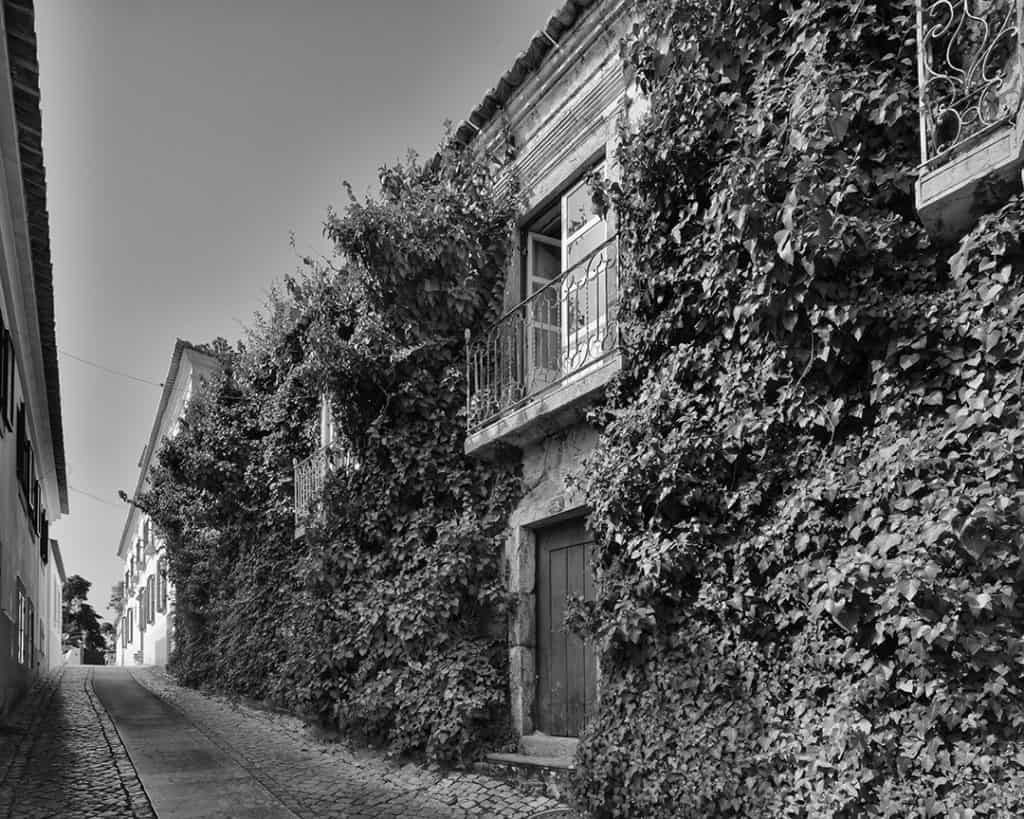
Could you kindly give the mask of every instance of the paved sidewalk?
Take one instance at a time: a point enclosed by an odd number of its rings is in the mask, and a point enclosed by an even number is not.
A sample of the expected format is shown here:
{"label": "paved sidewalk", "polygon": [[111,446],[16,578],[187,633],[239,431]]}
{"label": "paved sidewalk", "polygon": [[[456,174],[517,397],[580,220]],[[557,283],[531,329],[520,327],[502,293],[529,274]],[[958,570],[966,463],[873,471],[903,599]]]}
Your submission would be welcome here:
{"label": "paved sidewalk", "polygon": [[563,806],[546,797],[524,795],[507,784],[477,773],[435,771],[418,765],[393,763],[380,754],[316,741],[298,718],[261,711],[230,703],[229,699],[179,687],[171,678],[150,668],[66,667],[40,680],[0,728],[0,819],[183,819],[187,817],[338,817],[342,819],[524,819]]}
{"label": "paved sidewalk", "polygon": [[265,712],[231,703],[225,697],[213,696],[180,687],[164,674],[146,668],[129,670],[134,678],[162,700],[180,711],[195,727],[299,817],[338,817],[342,819],[374,819],[381,816],[401,819],[470,819],[474,817],[501,819],[526,819],[542,811],[563,807],[547,797],[526,796],[505,783],[477,773],[431,771],[413,764],[399,765],[386,760],[382,754],[352,750],[341,744],[323,744],[311,737],[299,718]]}
{"label": "paved sidewalk", "polygon": [[155,815],[111,720],[96,698],[93,686],[94,667],[67,667],[40,680],[8,718],[0,736],[0,817],[7,819],[90,819],[97,817],[153,819]]}
{"label": "paved sidewalk", "polygon": [[106,673],[102,668],[93,681],[96,695],[116,725],[120,736],[153,808],[160,819],[189,819],[200,816],[216,819],[296,819],[296,815],[220,748],[203,735],[182,713],[151,693],[123,670],[113,669]]}

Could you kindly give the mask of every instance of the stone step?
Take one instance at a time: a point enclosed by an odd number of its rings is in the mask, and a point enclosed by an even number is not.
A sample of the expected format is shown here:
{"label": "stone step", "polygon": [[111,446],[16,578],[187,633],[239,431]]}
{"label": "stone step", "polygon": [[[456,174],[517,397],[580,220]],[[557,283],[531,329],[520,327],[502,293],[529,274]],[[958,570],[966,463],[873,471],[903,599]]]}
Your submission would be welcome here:
{"label": "stone step", "polygon": [[489,753],[484,760],[475,764],[476,770],[490,777],[506,781],[522,793],[533,796],[541,795],[561,801],[565,799],[569,791],[569,781],[572,770],[572,759],[564,756],[550,757],[531,756],[518,753]]}
{"label": "stone step", "polygon": [[579,743],[578,738],[566,737],[557,737],[537,732],[532,734],[521,736],[519,743],[519,750],[522,755],[529,757],[562,758],[572,761]]}
{"label": "stone step", "polygon": [[490,753],[485,756],[489,763],[536,768],[542,768],[562,770],[568,770],[572,768],[572,758],[561,756],[553,757],[530,755],[515,753]]}

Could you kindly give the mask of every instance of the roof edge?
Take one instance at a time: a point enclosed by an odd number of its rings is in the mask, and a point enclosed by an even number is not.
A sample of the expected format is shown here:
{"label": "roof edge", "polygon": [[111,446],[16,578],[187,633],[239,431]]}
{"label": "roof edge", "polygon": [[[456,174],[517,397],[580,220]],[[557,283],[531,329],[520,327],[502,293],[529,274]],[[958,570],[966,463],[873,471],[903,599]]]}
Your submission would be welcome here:
{"label": "roof edge", "polygon": [[46,193],[46,173],[43,159],[38,57],[36,44],[34,0],[3,0],[3,21],[7,43],[8,69],[11,81],[17,133],[20,170],[29,232],[30,252],[49,418],[50,433],[61,513],[69,513],[68,489],[55,324],[52,266]]}
{"label": "roof edge", "polygon": [[168,372],[163,384],[163,388],[148,441],[140,462],[140,471],[118,547],[117,556],[124,557],[132,521],[137,508],[133,503],[142,492],[147,478],[154,453],[159,442],[158,438],[162,420],[171,399],[180,370],[182,359],[188,350],[219,364],[217,358],[198,346],[188,341],[178,338],[174,347]]}
{"label": "roof edge", "polygon": [[526,49],[519,54],[511,66],[498,80],[494,87],[486,93],[481,101],[456,129],[452,139],[463,145],[469,145],[478,133],[490,123],[531,74],[536,72],[549,54],[559,49],[560,44],[576,27],[579,22],[595,7],[601,4],[602,0],[567,0],[552,13],[544,27],[534,35]]}

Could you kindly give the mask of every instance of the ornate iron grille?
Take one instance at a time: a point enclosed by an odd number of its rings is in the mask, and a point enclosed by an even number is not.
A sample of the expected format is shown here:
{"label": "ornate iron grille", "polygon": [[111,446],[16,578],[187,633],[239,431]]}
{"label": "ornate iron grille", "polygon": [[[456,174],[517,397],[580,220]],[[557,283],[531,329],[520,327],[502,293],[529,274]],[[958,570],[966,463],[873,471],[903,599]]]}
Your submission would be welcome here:
{"label": "ornate iron grille", "polygon": [[615,314],[618,301],[618,239],[613,236],[576,264],[508,312],[477,339],[467,339],[467,368],[468,384],[467,411],[469,432],[477,431],[502,415],[525,404],[535,396],[591,363],[599,360],[617,348],[618,338]]}
{"label": "ornate iron grille", "polygon": [[922,158],[927,165],[935,166],[950,158],[957,150],[968,146],[1016,115],[1021,101],[1021,56],[1019,34],[1022,0],[918,0],[918,28]]}
{"label": "ornate iron grille", "polygon": [[321,497],[328,473],[341,468],[357,468],[353,455],[336,442],[328,446],[320,448],[303,460],[294,464],[294,494],[295,516],[297,524],[313,512]]}

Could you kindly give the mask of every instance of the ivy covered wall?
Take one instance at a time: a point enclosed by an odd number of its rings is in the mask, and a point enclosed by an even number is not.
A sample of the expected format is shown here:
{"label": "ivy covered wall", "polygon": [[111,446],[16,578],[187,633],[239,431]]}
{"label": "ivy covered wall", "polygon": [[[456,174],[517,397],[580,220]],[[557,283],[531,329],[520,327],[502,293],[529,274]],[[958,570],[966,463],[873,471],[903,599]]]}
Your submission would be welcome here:
{"label": "ivy covered wall", "polygon": [[[916,217],[912,187],[919,154],[913,0],[635,0],[636,24],[622,46],[627,65],[649,98],[650,114],[621,137],[621,179],[602,191],[616,211],[624,264],[620,309],[626,365],[596,418],[602,438],[577,487],[588,495],[598,542],[599,599],[575,609],[574,624],[600,641],[603,674],[600,707],[580,745],[574,784],[576,799],[597,817],[705,817],[1015,816],[1024,813],[1021,458],[1020,453],[1024,198],[982,218],[958,248],[933,244]],[[353,204],[327,223],[345,264],[290,277],[241,349],[220,348],[227,374],[195,399],[181,434],[166,446],[146,505],[168,540],[179,611],[176,666],[185,681],[267,698],[440,758],[462,758],[503,730],[508,646],[491,624],[502,620],[501,541],[519,487],[513,464],[464,458],[462,335],[496,317],[515,203],[496,199],[484,164],[447,151],[436,162],[384,169],[380,200]],[[326,519],[300,542],[293,540],[291,463],[313,448],[317,397],[326,386],[359,469],[339,470],[326,489]]]}
{"label": "ivy covered wall", "polygon": [[[426,165],[416,160],[381,170],[381,197],[329,215],[325,231],[337,246],[339,267],[313,261],[274,295],[243,346],[217,346],[226,374],[195,396],[179,435],[164,445],[150,494],[140,500],[166,537],[177,601],[177,643],[172,665],[184,682],[269,699],[399,750],[418,749],[437,759],[458,759],[507,732],[507,660],[502,573],[503,522],[519,488],[515,466],[475,461],[464,456],[465,406],[464,332],[496,318],[509,248],[514,201],[496,195],[486,163],[463,152],[444,150]],[[354,460],[329,476],[320,519],[294,540],[292,462],[318,447],[316,420],[321,389],[330,395],[343,446]]]}
{"label": "ivy covered wall", "polygon": [[640,0],[624,52],[652,107],[636,130],[623,136],[621,182],[606,191],[619,215],[625,274],[620,312],[628,363],[599,420],[604,434],[583,478],[599,543],[599,600],[574,616],[603,647],[601,704],[577,755],[576,796],[596,817],[722,817],[1015,816],[1024,814],[1023,563],[1021,363],[1024,352],[1024,198],[982,219],[959,248],[933,245],[916,218],[913,190],[918,153],[914,1]]}

